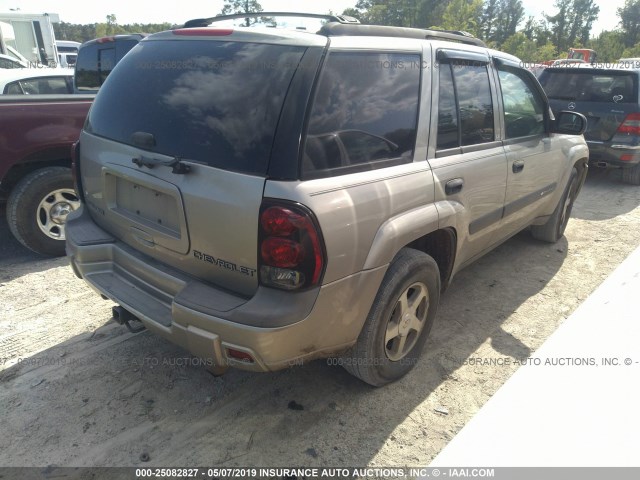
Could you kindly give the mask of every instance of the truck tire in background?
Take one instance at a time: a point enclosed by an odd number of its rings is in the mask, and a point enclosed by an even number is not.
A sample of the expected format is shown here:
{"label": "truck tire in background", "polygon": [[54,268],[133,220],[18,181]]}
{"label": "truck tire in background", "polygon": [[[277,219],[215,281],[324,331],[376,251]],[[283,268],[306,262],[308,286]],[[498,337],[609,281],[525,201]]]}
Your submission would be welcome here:
{"label": "truck tire in background", "polygon": [[71,172],[70,168],[60,167],[46,167],[32,172],[21,179],[11,192],[8,199],[6,215],[9,228],[18,241],[31,250],[42,255],[61,256],[65,254],[65,225],[67,215],[79,207],[80,202],[74,190]]}
{"label": "truck tire in background", "polygon": [[629,184],[636,185],[640,185],[640,164],[636,164],[635,166],[628,168],[624,168],[622,174],[622,178],[624,182]]}

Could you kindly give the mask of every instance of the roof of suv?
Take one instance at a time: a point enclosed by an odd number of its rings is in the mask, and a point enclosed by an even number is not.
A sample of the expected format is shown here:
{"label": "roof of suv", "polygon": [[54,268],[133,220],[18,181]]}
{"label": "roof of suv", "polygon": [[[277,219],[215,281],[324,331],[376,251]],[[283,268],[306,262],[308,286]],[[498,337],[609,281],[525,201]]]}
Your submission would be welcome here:
{"label": "roof of suv", "polygon": [[[448,48],[491,55],[516,64],[520,63],[520,59],[510,54],[489,48],[481,41],[461,32],[449,32],[398,27],[389,27],[366,25],[349,25],[333,22],[324,25],[319,32],[314,32],[262,26],[258,27],[236,27],[206,26],[182,27],[150,35],[141,41],[145,42],[159,40],[214,40],[223,41],[227,39],[236,42],[250,42],[307,46],[325,46],[330,38],[332,47],[343,48],[353,47],[357,48],[389,50],[396,49],[418,49],[416,40],[426,40],[439,43],[440,48]],[[466,43],[455,42],[462,38]],[[473,42],[466,42],[470,37]],[[436,35],[443,32],[444,36]]]}
{"label": "roof of suv", "polygon": [[363,25],[355,18],[348,16],[342,16],[307,13],[285,12],[258,12],[224,15],[187,21],[182,28],[199,28],[206,27],[213,23],[236,19],[253,18],[296,17],[320,19],[327,21],[316,34],[327,36],[363,36],[398,37],[420,39],[432,39],[447,40],[479,46],[486,47],[485,43],[481,40],[464,31],[425,29],[372,25]]}

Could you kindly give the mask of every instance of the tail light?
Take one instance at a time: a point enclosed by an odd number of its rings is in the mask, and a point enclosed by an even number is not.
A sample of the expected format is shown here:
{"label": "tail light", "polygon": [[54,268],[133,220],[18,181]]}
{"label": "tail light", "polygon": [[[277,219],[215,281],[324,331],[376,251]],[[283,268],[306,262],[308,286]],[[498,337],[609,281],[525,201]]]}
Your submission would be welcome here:
{"label": "tail light", "polygon": [[262,285],[288,290],[298,290],[319,285],[325,268],[325,259],[324,246],[319,226],[313,214],[305,207],[299,204],[280,201],[264,201],[260,209],[259,240],[259,261],[260,281]]}
{"label": "tail light", "polygon": [[618,133],[636,135],[640,135],[640,113],[629,113],[622,123],[618,128]]}
{"label": "tail light", "polygon": [[82,201],[84,201],[82,184],[80,168],[80,143],[81,142],[77,141],[71,145],[71,170],[73,183],[76,194],[78,198]]}

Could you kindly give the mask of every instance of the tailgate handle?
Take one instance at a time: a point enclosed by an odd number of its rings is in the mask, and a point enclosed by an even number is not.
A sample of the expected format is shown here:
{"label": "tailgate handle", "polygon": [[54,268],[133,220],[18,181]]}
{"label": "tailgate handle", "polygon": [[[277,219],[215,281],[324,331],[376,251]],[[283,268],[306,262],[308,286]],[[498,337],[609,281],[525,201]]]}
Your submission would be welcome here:
{"label": "tailgate handle", "polygon": [[131,226],[130,231],[135,240],[144,245],[148,247],[154,247],[155,243],[153,237],[153,236],[142,230],[135,227]]}
{"label": "tailgate handle", "polygon": [[516,160],[518,161],[514,161],[512,165],[512,169],[513,173],[518,173],[522,171],[524,169],[525,163],[523,160]]}
{"label": "tailgate handle", "polygon": [[445,193],[448,195],[452,195],[458,193],[462,190],[464,183],[463,179],[461,178],[457,178],[450,180],[446,183],[445,188]]}

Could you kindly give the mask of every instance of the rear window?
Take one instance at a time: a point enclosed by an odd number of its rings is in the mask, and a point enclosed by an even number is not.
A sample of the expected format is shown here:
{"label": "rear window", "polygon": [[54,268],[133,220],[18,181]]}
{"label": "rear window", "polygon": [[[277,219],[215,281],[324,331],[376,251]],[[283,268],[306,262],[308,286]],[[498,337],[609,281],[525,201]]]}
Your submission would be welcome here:
{"label": "rear window", "polygon": [[282,105],[290,82],[304,51],[302,47],[248,43],[197,40],[193,41],[152,41],[140,43],[118,64],[102,87],[93,105],[85,128],[88,132],[133,146],[132,134],[142,132],[153,135],[152,145],[143,147],[148,150],[202,163],[222,169],[261,175],[266,175],[271,146]]}
{"label": "rear window", "polygon": [[638,103],[638,83],[636,74],[628,72],[618,72],[614,71],[598,72],[587,70],[573,70],[560,68],[556,70],[552,69],[545,70],[539,80],[546,92],[548,97],[552,99],[573,101],[619,103]]}

